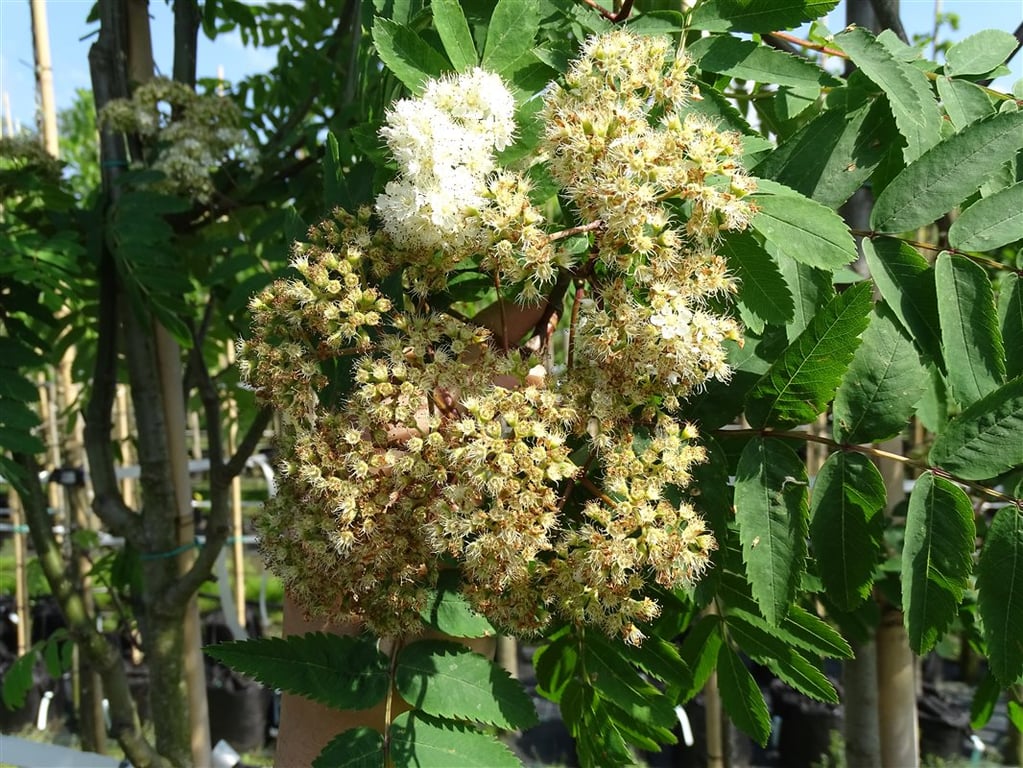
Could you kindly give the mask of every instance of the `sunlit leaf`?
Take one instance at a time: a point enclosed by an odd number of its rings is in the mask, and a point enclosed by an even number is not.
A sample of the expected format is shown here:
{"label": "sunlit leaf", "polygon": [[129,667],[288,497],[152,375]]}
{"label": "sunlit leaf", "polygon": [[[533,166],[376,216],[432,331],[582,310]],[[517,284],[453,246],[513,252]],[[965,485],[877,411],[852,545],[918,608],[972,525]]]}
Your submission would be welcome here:
{"label": "sunlit leaf", "polygon": [[955,207],[977,190],[1009,157],[1023,146],[1023,112],[1003,112],[974,122],[929,149],[897,175],[878,197],[871,214],[871,228],[879,232],[896,233],[912,230],[931,223]]}
{"label": "sunlit leaf", "polygon": [[942,252],[936,261],[935,274],[943,353],[947,368],[947,379],[951,393],[960,405],[967,406],[994,390],[1004,381],[1005,373],[1004,352],[991,283],[984,269],[965,257]]}
{"label": "sunlit leaf", "polygon": [[[907,140],[903,155],[907,163],[913,161],[940,141],[941,115],[927,79],[922,71],[897,58],[867,30],[856,26],[841,33],[834,38],[859,69],[885,92],[900,133]],[[880,231],[893,231],[874,225]]]}
{"label": "sunlit leaf", "polygon": [[1023,182],[1018,182],[976,202],[964,210],[952,224],[948,231],[949,245],[960,250],[980,251],[991,250],[1023,239]]}
{"label": "sunlit leaf", "polygon": [[849,288],[820,309],[809,325],[789,346],[784,353],[763,376],[747,397],[747,418],[754,427],[768,426],[785,428],[813,421],[832,398],[860,341],[860,335],[867,326],[867,316],[871,308],[871,286],[861,282]]}
{"label": "sunlit leaf", "polygon": [[204,653],[268,686],[311,699],[337,709],[362,709],[372,707],[382,701],[389,685],[387,659],[377,648],[373,639],[324,633],[310,633],[284,638],[267,638],[205,646]]}
{"label": "sunlit leaf", "polygon": [[913,342],[901,327],[886,304],[879,302],[836,394],[833,411],[833,427],[835,439],[843,443],[857,443],[883,440],[900,433],[905,426],[927,385],[928,376]]}
{"label": "sunlit leaf", "polygon": [[399,653],[394,675],[396,688],[406,702],[430,715],[463,720],[473,720],[506,728],[526,728],[536,723],[536,714],[532,702],[521,687],[504,669],[485,657],[455,642],[435,640],[418,640],[407,645]]}

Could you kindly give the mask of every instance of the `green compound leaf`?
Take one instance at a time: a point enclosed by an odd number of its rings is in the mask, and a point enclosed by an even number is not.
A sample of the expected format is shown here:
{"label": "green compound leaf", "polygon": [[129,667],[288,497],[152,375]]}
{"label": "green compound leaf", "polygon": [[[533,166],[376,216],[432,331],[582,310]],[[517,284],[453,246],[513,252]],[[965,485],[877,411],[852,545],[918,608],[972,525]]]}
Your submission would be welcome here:
{"label": "green compound leaf", "polygon": [[961,478],[975,480],[992,478],[1023,464],[1023,377],[1019,377],[992,392],[971,405],[949,422],[936,438],[930,452],[930,462]]}
{"label": "green compound leaf", "polygon": [[693,58],[700,69],[741,79],[764,83],[772,83],[783,86],[798,86],[834,83],[835,79],[807,60],[753,42],[726,35],[714,35],[699,39],[688,45],[686,50]]}
{"label": "green compound leaf", "polygon": [[998,305],[999,321],[1006,357],[1006,377],[1012,379],[1023,374],[1023,289],[1018,275],[1013,273],[1002,282]]}
{"label": "green compound leaf", "polygon": [[431,0],[430,7],[433,14],[434,25],[440,37],[449,59],[455,70],[461,72],[475,66],[478,61],[476,50],[466,18],[458,0]]}
{"label": "green compound leaf", "polygon": [[823,112],[781,143],[774,152],[769,153],[752,171],[755,175],[776,181],[830,208],[836,208],[845,202],[872,174],[896,139],[896,129],[884,102],[877,101],[848,113],[835,109]]}
{"label": "green compound leaf", "polygon": [[692,677],[680,692],[679,700],[684,703],[693,698],[703,689],[715,668],[719,649],[722,642],[720,618],[714,615],[705,615],[686,633],[681,650],[681,656],[689,662],[692,673]]}
{"label": "green compound leaf", "polygon": [[782,255],[778,257],[779,267],[794,299],[794,311],[792,320],[786,324],[785,339],[791,344],[809,325],[819,308],[833,299],[836,294],[830,271],[814,268]]}
{"label": "green compound leaf", "polygon": [[766,666],[788,685],[815,700],[838,704],[838,696],[832,684],[819,668],[785,641],[759,626],[748,622],[740,617],[731,617],[726,622],[730,636],[742,651],[756,661]]}
{"label": "green compound leaf", "polygon": [[1018,182],[978,201],[964,210],[948,230],[949,244],[958,250],[982,251],[991,250],[1023,239],[1023,182]]}
{"label": "green compound leaf", "polygon": [[272,638],[224,643],[203,648],[206,654],[271,688],[275,688],[316,701],[336,709],[367,709],[383,701],[388,688],[388,665],[386,656],[380,653],[372,639],[317,632],[283,638]]}
{"label": "green compound leaf", "polygon": [[756,683],[738,655],[731,647],[726,644],[720,648],[717,664],[719,689],[722,703],[732,722],[761,745],[766,745],[770,732],[770,717],[763,696]]}
{"label": "green compound leaf", "polygon": [[537,689],[543,697],[555,703],[559,703],[567,686],[574,678],[579,660],[578,647],[578,639],[568,631],[550,643],[540,646],[534,654],[533,663],[537,681]]}
{"label": "green compound leaf", "polygon": [[860,283],[849,288],[820,309],[809,325],[793,342],[757,383],[747,397],[747,417],[753,427],[785,428],[813,421],[832,398],[860,341],[860,335],[868,324],[867,316],[871,308],[871,286],[867,283]]}
{"label": "green compound leaf", "polygon": [[977,568],[978,601],[989,662],[995,676],[1002,686],[1008,686],[1018,681],[1023,672],[1023,513],[1012,505],[999,510],[987,532]]}
{"label": "green compound leaf", "polygon": [[690,26],[695,29],[711,31],[766,32],[797,27],[802,24],[825,16],[838,5],[838,0],[710,0],[698,4],[691,19]]}
{"label": "green compound leaf", "polygon": [[793,318],[794,308],[793,297],[776,263],[752,235],[745,233],[732,233],[722,240],[722,250],[739,282],[739,295],[746,306],[765,322],[780,325],[784,324]]}
{"label": "green compound leaf", "polygon": [[344,732],[333,738],[313,762],[313,768],[382,768],[385,764],[383,735],[378,731],[365,725]]}
{"label": "green compound leaf", "polygon": [[1003,690],[992,673],[989,669],[976,688],[971,706],[971,713],[970,724],[971,728],[977,731],[982,730],[990,720],[1001,697]]}
{"label": "green compound leaf", "polygon": [[810,506],[810,540],[820,575],[828,595],[842,610],[851,611],[870,594],[884,530],[883,513],[887,496],[884,481],[875,465],[862,454],[838,452],[831,455],[818,473],[814,482]]}
{"label": "green compound leaf", "polygon": [[494,9],[489,26],[482,61],[482,67],[493,72],[501,73],[510,67],[533,47],[533,42],[538,31],[541,18],[538,0],[499,0]]}
{"label": "green compound leaf", "polygon": [[808,651],[824,656],[847,659],[853,657],[852,649],[841,634],[817,616],[797,605],[792,607],[780,628],[791,638],[790,642]]}
{"label": "green compound leaf", "polygon": [[602,697],[622,707],[641,707],[655,698],[659,693],[655,687],[645,680],[626,658],[624,658],[616,647],[596,633],[588,633],[583,647],[582,662],[594,687]]}
{"label": "green compound leaf", "polygon": [[914,345],[886,304],[879,301],[835,397],[833,427],[835,440],[841,443],[858,443],[880,441],[899,434],[912,414],[928,383],[927,373]]}
{"label": "green compound leaf", "polygon": [[896,124],[905,140],[904,158],[907,163],[911,163],[940,141],[941,114],[926,77],[922,71],[897,58],[869,32],[862,28],[853,28],[836,36],[835,40],[864,74],[883,90],[888,99]]}
{"label": "green compound leaf", "polygon": [[446,58],[432,47],[413,30],[407,27],[386,19],[375,17],[372,32],[374,46],[380,59],[387,67],[413,94],[418,93],[425,80],[439,76],[450,68]]}
{"label": "green compound leaf", "polygon": [[477,638],[494,636],[496,631],[487,618],[474,611],[460,591],[460,580],[457,570],[448,570],[441,573],[436,589],[424,607],[421,615],[426,625],[452,637]]}
{"label": "green compound leaf", "polygon": [[854,261],[857,257],[856,246],[845,222],[832,210],[778,183],[762,179],[758,183],[758,191],[750,197],[758,209],[751,224],[777,252],[809,266],[821,268],[830,271]]}
{"label": "green compound leaf", "polygon": [[934,271],[923,257],[908,244],[893,238],[882,237],[874,240],[863,240],[863,247],[868,266],[876,287],[885,301],[917,344],[921,353],[940,367],[944,366],[941,348],[940,325]]}
{"label": "green compound leaf", "polygon": [[2,697],[3,705],[9,709],[24,707],[28,693],[32,689],[34,682],[34,669],[39,657],[40,642],[28,649],[26,653],[16,659],[6,670],[2,682]]}
{"label": "green compound leaf", "polygon": [[947,379],[951,393],[960,406],[968,406],[995,389],[1005,380],[1005,358],[991,283],[984,269],[965,257],[942,252],[937,258],[935,272],[943,353],[947,368]]}
{"label": "green compound leaf", "polygon": [[985,30],[969,36],[960,42],[950,47],[945,56],[945,70],[947,74],[955,76],[970,75],[981,75],[989,72],[1004,62],[1017,46],[1017,42],[1013,34],[1000,30]]}
{"label": "green compound leaf", "polygon": [[496,737],[479,731],[464,724],[431,717],[418,712],[406,712],[393,719],[390,730],[391,740],[390,753],[394,768],[487,768],[521,768],[521,762]]}
{"label": "green compound leaf", "polygon": [[995,111],[992,101],[982,88],[968,81],[943,77],[939,77],[936,81],[938,94],[953,126],[958,130],[975,121],[991,114]]}
{"label": "green compound leaf", "polygon": [[812,654],[837,658],[852,658],[853,654],[851,648],[842,635],[817,616],[798,605],[793,605],[779,626],[773,626],[764,619],[750,593],[749,585],[741,576],[730,574],[722,579],[721,597],[725,602],[727,616],[739,616],[748,623],[758,626],[789,644]]}
{"label": "green compound leaf", "polygon": [[902,560],[902,602],[910,645],[916,654],[924,654],[933,648],[945,633],[956,616],[971,573],[976,533],[972,506],[969,499],[961,489],[950,481],[927,472],[917,480],[910,496]]}
{"label": "green compound leaf", "polygon": [[746,445],[739,459],[735,483],[735,517],[739,532],[748,579],[754,598],[767,621],[774,626],[780,624],[792,603],[805,567],[807,527],[807,481],[805,465],[787,443],[776,439],[755,438]]}
{"label": "green compound leaf", "polygon": [[434,716],[464,720],[472,720],[509,729],[527,728],[537,722],[535,708],[521,686],[502,668],[483,656],[455,642],[435,640],[420,640],[405,646],[399,654],[395,671],[395,686],[404,700],[417,709]]}
{"label": "green compound leaf", "polygon": [[871,214],[871,228],[879,232],[896,233],[911,230],[929,224],[951,210],[972,194],[986,181],[1001,168],[1004,162],[1023,146],[1023,112],[1006,112],[995,114],[972,123],[927,151],[901,171],[881,193]]}

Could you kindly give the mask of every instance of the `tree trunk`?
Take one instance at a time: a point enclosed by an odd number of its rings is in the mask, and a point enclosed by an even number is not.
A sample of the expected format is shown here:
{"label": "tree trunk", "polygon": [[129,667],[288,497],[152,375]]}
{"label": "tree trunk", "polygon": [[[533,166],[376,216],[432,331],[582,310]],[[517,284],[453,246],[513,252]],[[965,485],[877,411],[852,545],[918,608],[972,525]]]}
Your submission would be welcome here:
{"label": "tree trunk", "polygon": [[916,669],[915,658],[909,646],[902,613],[890,606],[884,610],[877,634],[878,716],[880,725],[881,747],[881,767],[886,768],[900,768],[919,765],[919,740],[916,703]]}
{"label": "tree trunk", "polygon": [[881,765],[880,738],[878,711],[878,677],[876,640],[870,639],[864,642],[851,642],[854,657],[843,663],[843,695],[845,752],[847,768],[876,768]]}

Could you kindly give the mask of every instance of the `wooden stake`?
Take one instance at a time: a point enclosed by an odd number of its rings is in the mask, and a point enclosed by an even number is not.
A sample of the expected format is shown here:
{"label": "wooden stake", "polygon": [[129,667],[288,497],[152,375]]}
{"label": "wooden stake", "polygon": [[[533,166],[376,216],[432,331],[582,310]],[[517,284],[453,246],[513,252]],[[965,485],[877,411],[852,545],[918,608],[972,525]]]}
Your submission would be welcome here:
{"label": "wooden stake", "polygon": [[[244,527],[240,476],[236,475],[231,482],[232,535],[233,539],[232,547],[234,571],[235,605],[238,623],[242,627],[246,627],[246,595],[244,549]],[[237,401],[230,393],[227,397],[228,422],[227,439],[227,454],[232,457],[237,449],[238,435],[238,410]],[[235,353],[234,344],[229,341],[226,346],[226,361],[228,366],[233,366],[235,362]]]}
{"label": "wooden stake", "polygon": [[16,630],[18,656],[23,656],[29,646],[31,616],[30,618],[27,572],[25,520],[22,511],[21,501],[17,493],[9,485],[9,503],[14,545],[15,575],[15,609],[18,619]]}
{"label": "wooden stake", "polygon": [[48,30],[45,0],[30,0],[35,58],[35,74],[41,114],[40,131],[45,149],[52,156],[57,157],[59,153],[57,126],[57,118],[53,85],[53,75]]}
{"label": "wooden stake", "polygon": [[[115,408],[115,418],[117,434],[117,438],[120,448],[122,467],[131,466],[137,464],[135,448],[132,439],[130,428],[131,421],[130,406],[130,400],[127,386],[119,384],[116,391]],[[123,498],[126,505],[130,508],[136,508],[136,478],[123,477],[120,484]]]}

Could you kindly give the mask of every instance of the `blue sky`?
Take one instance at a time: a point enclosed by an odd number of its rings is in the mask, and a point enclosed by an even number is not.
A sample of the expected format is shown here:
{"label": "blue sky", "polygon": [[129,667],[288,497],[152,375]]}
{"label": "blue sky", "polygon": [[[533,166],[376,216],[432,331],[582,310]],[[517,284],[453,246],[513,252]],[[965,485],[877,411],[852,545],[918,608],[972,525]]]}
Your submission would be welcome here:
{"label": "blue sky", "polygon": [[[48,0],[48,15],[58,109],[69,105],[77,88],[89,88],[88,51],[96,25],[87,25],[85,21],[93,0]],[[35,105],[30,13],[28,0],[0,0],[0,93],[8,93],[15,122],[27,126],[34,121]],[[236,34],[223,36],[212,42],[200,35],[198,68],[200,77],[215,77],[218,66],[223,66],[227,81],[236,80],[252,72],[269,70],[275,60],[274,50],[245,48]],[[961,21],[960,29],[953,37],[959,39],[982,29],[995,28],[1013,32],[1023,18],[1023,0],[939,0],[942,11],[959,14]],[[172,60],[172,20],[169,5],[163,0],[153,0],[150,4],[155,55],[161,71],[169,74]],[[901,0],[902,18],[909,34],[929,32],[933,25],[936,0]],[[1012,62],[1012,75],[999,81],[995,86],[1008,89],[1015,80],[1023,77],[1023,55],[1022,51]],[[844,0],[827,18],[827,25],[834,32],[844,27]],[[949,35],[947,26],[941,34]]]}

